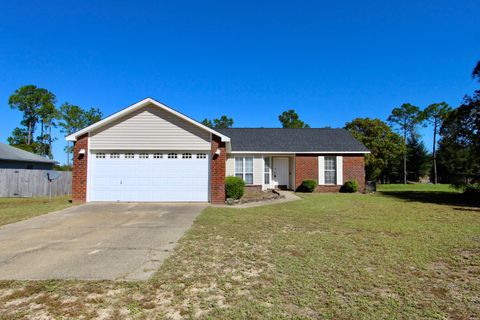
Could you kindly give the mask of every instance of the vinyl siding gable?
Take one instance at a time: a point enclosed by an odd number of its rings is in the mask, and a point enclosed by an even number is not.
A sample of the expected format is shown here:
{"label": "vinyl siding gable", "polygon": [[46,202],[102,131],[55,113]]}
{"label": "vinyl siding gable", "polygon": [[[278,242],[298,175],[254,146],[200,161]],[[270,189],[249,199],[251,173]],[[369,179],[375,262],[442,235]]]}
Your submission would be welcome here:
{"label": "vinyl siding gable", "polygon": [[139,109],[100,128],[90,133],[90,149],[105,150],[209,150],[211,146],[210,143],[210,133],[185,121],[174,115],[153,105],[149,105]]}

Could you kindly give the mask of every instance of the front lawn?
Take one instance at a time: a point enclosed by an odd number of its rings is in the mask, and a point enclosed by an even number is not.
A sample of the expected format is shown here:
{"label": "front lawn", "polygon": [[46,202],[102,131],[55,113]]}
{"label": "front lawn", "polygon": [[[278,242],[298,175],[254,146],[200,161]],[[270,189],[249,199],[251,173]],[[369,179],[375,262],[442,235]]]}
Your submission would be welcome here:
{"label": "front lawn", "polygon": [[52,197],[51,201],[47,198],[40,197],[34,198],[0,198],[0,226],[31,218],[36,216],[63,209],[72,206],[70,200],[71,196],[63,196],[59,197]]}
{"label": "front lawn", "polygon": [[439,192],[451,192],[455,193],[459,191],[452,187],[448,184],[422,184],[377,184],[377,191],[407,191],[411,192],[415,191],[419,191],[426,192],[424,191]]}
{"label": "front lawn", "polygon": [[42,316],[60,317],[149,318],[205,317],[226,319],[263,318],[389,319],[434,318],[471,319],[480,317],[480,205],[464,204],[444,205],[378,193],[374,195],[346,194],[324,194],[302,195],[304,199],[300,201],[247,209],[209,208],[203,212],[189,232],[182,238],[175,252],[163,265],[149,282],[76,281],[0,281],[0,318]]}

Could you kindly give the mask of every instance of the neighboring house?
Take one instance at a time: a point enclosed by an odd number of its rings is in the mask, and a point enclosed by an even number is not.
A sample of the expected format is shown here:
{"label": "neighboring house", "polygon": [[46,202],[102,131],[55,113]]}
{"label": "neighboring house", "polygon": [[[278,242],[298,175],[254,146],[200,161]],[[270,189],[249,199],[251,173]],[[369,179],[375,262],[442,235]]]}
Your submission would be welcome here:
{"label": "neighboring house", "polygon": [[52,170],[54,166],[57,162],[33,153],[2,143],[0,143],[0,169],[25,169],[48,170]]}
{"label": "neighboring house", "polygon": [[249,188],[261,189],[276,188],[297,189],[304,179],[318,180],[318,191],[338,191],[345,180],[357,179],[363,191],[365,184],[364,155],[370,152],[344,129],[273,129],[253,128],[231,129],[211,129],[153,99],[147,98],[67,137],[67,141],[74,141],[74,155],[72,195],[74,201],[191,201],[223,203],[225,199],[225,176],[232,175],[242,177]]}

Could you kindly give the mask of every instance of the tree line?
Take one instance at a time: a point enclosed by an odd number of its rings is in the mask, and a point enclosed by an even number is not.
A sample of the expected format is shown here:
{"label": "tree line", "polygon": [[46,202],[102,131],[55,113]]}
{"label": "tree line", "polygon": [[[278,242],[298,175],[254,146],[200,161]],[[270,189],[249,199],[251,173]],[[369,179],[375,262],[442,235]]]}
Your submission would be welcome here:
{"label": "tree line", "polygon": [[[65,102],[59,107],[56,106],[57,102],[55,94],[46,89],[38,87],[34,85],[27,85],[19,88],[9,97],[8,103],[10,108],[18,110],[23,113],[23,118],[19,127],[14,128],[7,140],[10,145],[53,159],[52,148],[52,144],[57,139],[52,136],[52,128],[59,128],[63,134],[68,135],[73,133],[89,125],[98,121],[102,118],[102,113],[99,108],[93,108],[85,109],[79,106]],[[70,166],[72,151],[73,147],[69,142],[65,148],[67,155],[67,166]]]}
{"label": "tree line", "polygon": [[[418,181],[423,177],[429,177],[432,183],[449,183],[469,191],[480,190],[480,90],[476,90],[472,95],[466,95],[461,106],[453,108],[444,102],[431,104],[422,110],[418,107],[407,103],[393,109],[391,114],[387,119],[388,124],[380,119],[359,118],[347,123],[345,127],[359,140],[367,146],[372,153],[366,156],[366,179],[386,182],[397,182]],[[427,151],[418,131],[419,127],[428,125],[432,127],[433,139],[431,152]],[[480,60],[472,71],[472,78],[480,83]]]}
{"label": "tree line", "polygon": [[[405,103],[393,109],[390,116],[384,121],[377,118],[357,118],[345,124],[345,128],[372,152],[365,157],[366,180],[388,183],[400,182],[405,183],[429,179],[433,183],[448,183],[467,190],[480,190],[480,90],[476,90],[472,95],[466,95],[461,105],[456,108],[452,108],[445,102],[432,103],[423,109],[409,103]],[[309,128],[310,126],[301,120],[295,110],[291,109],[280,114],[278,118],[283,128]],[[214,128],[228,128],[233,126],[234,120],[223,114],[220,118],[211,120],[206,119],[201,122],[205,125]],[[432,127],[433,138],[431,153],[427,150],[418,129],[429,125]],[[480,83],[480,60],[472,71],[472,78]]]}
{"label": "tree line", "polygon": [[[409,103],[405,103],[393,109],[386,121],[376,118],[357,118],[345,124],[345,128],[371,151],[365,158],[366,179],[386,183],[424,180],[428,178],[434,183],[448,183],[467,189],[480,189],[480,90],[476,90],[472,95],[466,95],[461,106],[453,108],[444,102],[432,103],[423,109]],[[45,156],[52,158],[52,144],[56,139],[52,137],[52,128],[59,127],[63,134],[68,135],[100,120],[102,116],[101,110],[94,107],[87,109],[66,102],[56,108],[56,96],[48,90],[31,85],[27,85],[16,90],[9,98],[8,102],[11,108],[23,112],[23,118],[19,126],[15,128],[7,141],[12,145]],[[295,110],[289,109],[277,116],[283,128],[310,128],[308,124],[301,120]],[[202,124],[212,128],[228,128],[233,126],[235,120],[223,114],[220,118],[202,120]],[[432,126],[433,144],[431,152],[427,150],[417,129],[428,125]],[[480,60],[472,71],[472,78],[480,83]],[[70,165],[72,147],[69,143],[65,148],[67,155],[67,166]]]}

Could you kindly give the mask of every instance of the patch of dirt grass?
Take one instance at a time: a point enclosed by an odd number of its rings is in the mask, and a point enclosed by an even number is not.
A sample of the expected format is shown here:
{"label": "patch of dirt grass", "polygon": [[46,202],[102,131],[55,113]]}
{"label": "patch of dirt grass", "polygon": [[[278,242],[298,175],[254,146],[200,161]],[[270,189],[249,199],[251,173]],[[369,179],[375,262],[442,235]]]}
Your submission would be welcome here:
{"label": "patch of dirt grass", "polygon": [[312,194],[300,201],[247,209],[209,208],[202,213],[190,231],[182,238],[173,255],[169,257],[151,280],[145,282],[79,281],[0,281],[0,319],[41,317],[50,318],[101,318],[105,319],[158,318],[180,319],[185,318],[261,318],[392,319],[429,318],[474,319],[480,317],[480,216],[478,212],[462,207],[408,200],[393,196],[377,195],[340,194],[334,195]]}
{"label": "patch of dirt grass", "polygon": [[40,197],[32,198],[0,198],[0,226],[28,219],[40,215],[60,210],[74,205],[70,201],[70,196],[62,196],[60,197],[52,197],[51,201],[47,198]]}

